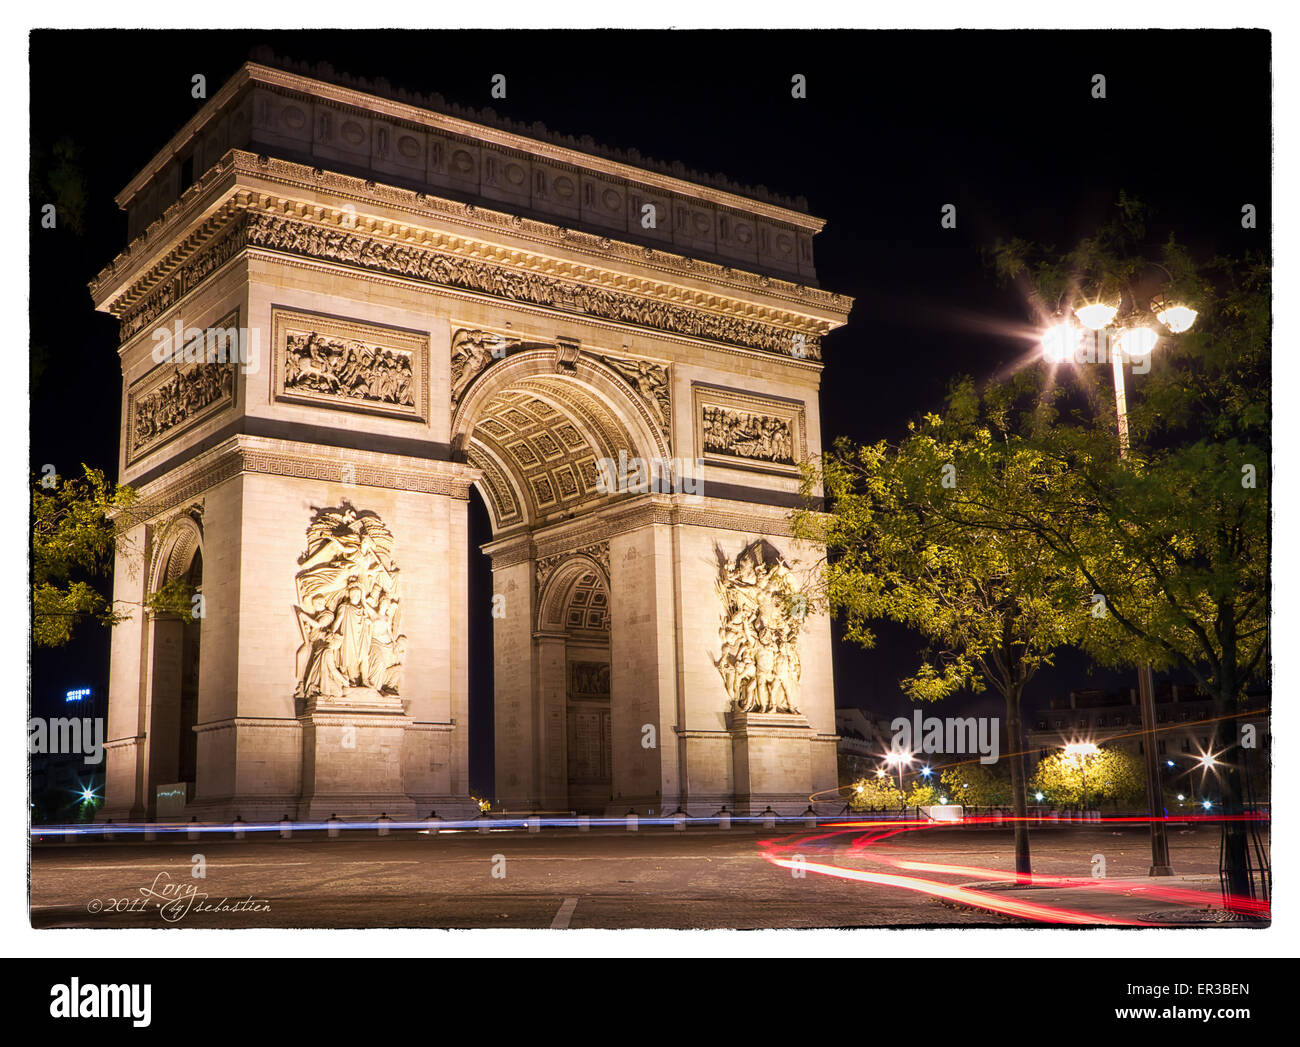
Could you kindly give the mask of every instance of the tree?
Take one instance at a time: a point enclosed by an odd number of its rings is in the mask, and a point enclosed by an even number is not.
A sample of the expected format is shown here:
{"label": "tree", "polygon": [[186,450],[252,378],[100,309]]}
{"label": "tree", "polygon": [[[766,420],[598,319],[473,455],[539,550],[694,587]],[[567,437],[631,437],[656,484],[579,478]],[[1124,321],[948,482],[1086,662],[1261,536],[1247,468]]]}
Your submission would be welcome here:
{"label": "tree", "polygon": [[[1049,382],[1057,388],[1074,380],[1086,399],[1067,419],[1052,418],[1035,435],[1034,443],[1060,470],[1065,482],[1042,490],[1011,514],[991,505],[987,523],[999,516],[1008,527],[1084,578],[1103,612],[1083,634],[1083,649],[1103,664],[1185,670],[1217,703],[1213,752],[1223,784],[1225,815],[1245,812],[1238,722],[1249,710],[1246,687],[1266,674],[1268,649],[1271,273],[1266,257],[1197,261],[1172,238],[1161,249],[1159,262],[1146,259],[1144,209],[1122,196],[1119,216],[1066,255],[1020,241],[999,244],[994,254],[1001,276],[1026,280],[1038,315],[1069,308],[1074,298],[1120,302],[1121,315],[1142,313],[1150,300],[1185,303],[1199,312],[1191,331],[1162,339],[1152,357],[1151,371],[1130,389],[1130,452],[1122,458],[1115,425],[1114,400],[1094,368],[1058,369]],[[1230,895],[1250,896],[1249,824],[1231,817],[1224,820],[1224,881]]]}
{"label": "tree", "polygon": [[[83,477],[64,479],[54,474],[35,479],[32,497],[33,526],[32,553],[33,644],[45,647],[61,647],[70,640],[77,625],[88,618],[110,627],[131,617],[131,610],[112,604],[95,587],[92,581],[108,577],[112,570],[115,552],[123,539],[119,532],[119,521],[128,517],[136,496],[133,488],[108,481],[102,471],[83,464]],[[177,580],[150,594],[146,604],[156,611],[173,613],[192,621],[191,595],[184,580]]]}
{"label": "tree", "polygon": [[866,777],[853,784],[849,797],[850,810],[865,811],[887,809],[900,809],[903,805],[903,798],[895,782],[887,777]]}
{"label": "tree", "polygon": [[946,767],[939,778],[951,803],[974,807],[1010,806],[1013,802],[1009,770],[1000,764],[986,765],[974,761],[958,766]]}
{"label": "tree", "polygon": [[1048,551],[1009,532],[1001,520],[986,521],[988,504],[1022,508],[1036,489],[1060,483],[1059,465],[1011,430],[1012,406],[1026,391],[1025,381],[990,388],[982,397],[968,378],[953,384],[943,416],[931,412],[912,424],[902,442],[856,446],[841,438],[819,466],[806,467],[804,492],[810,496],[819,484],[828,498],[828,512],[799,511],[793,516],[796,535],[827,548],[816,598],[844,618],[848,638],[868,648],[874,644],[873,621],[891,620],[913,628],[930,643],[916,673],[901,684],[913,700],[936,701],[964,689],[979,691],[990,685],[1004,698],[1007,758],[1015,814],[1015,859],[1018,876],[1028,877],[1030,866],[1020,706],[1026,684],[1061,646],[1077,643],[1087,623],[1087,591],[1077,570],[1064,569]]}
{"label": "tree", "polygon": [[936,786],[919,782],[913,782],[908,791],[904,800],[905,806],[915,807],[940,805],[943,797],[941,792]]}
{"label": "tree", "polygon": [[1044,795],[1049,802],[1059,806],[1081,808],[1094,802],[1110,801],[1118,805],[1136,803],[1145,799],[1145,774],[1142,762],[1136,755],[1121,749],[1102,748],[1091,754],[1053,753],[1040,762],[1031,781],[1031,787]]}

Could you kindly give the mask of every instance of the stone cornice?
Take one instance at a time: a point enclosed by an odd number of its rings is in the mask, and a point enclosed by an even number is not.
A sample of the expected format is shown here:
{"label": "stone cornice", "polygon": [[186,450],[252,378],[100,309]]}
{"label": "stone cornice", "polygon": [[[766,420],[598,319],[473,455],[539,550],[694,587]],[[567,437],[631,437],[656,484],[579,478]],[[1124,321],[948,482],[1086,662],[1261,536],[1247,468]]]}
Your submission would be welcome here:
{"label": "stone cornice", "polygon": [[[122,299],[134,299],[148,293],[146,286],[186,252],[188,241],[221,216],[216,210],[229,210],[231,200],[212,204],[215,213],[171,247],[165,256],[155,259],[147,249],[152,245],[167,244],[196,218],[196,203],[207,194],[254,182],[304,190],[309,198],[326,189],[346,200],[410,213],[413,227],[312,204],[306,206],[330,213],[335,223],[352,222],[355,229],[387,227],[406,236],[425,232],[418,223],[452,220],[470,230],[500,231],[515,239],[593,256],[594,267],[608,278],[608,260],[623,261],[667,275],[710,284],[709,297],[720,302],[727,292],[790,303],[792,313],[806,315],[809,309],[825,314],[827,330],[844,323],[854,301],[850,297],[775,277],[743,270],[669,251],[642,246],[480,206],[279,159],[258,156],[233,148],[89,283],[98,307],[119,314]],[[676,293],[689,290],[679,285],[672,288]]]}
{"label": "stone cornice", "polygon": [[546,557],[551,557],[607,541],[613,536],[651,525],[721,528],[749,534],[793,538],[792,526],[786,510],[748,506],[741,508],[742,504],[711,499],[688,503],[675,500],[688,496],[650,496],[634,504],[602,511],[573,522],[567,522],[530,534],[510,535],[485,545],[482,550],[491,556],[494,569]]}
{"label": "stone cornice", "polygon": [[699,289],[661,283],[645,277],[458,235],[355,214],[350,211],[236,188],[204,221],[131,284],[100,303],[122,320],[121,337],[124,344],[238,254],[248,249],[265,250],[500,298],[521,305],[553,309],[594,319],[614,321],[786,357],[793,363],[816,365],[820,358],[820,337],[843,320],[787,310]]}
{"label": "stone cornice", "polygon": [[470,486],[479,478],[479,471],[465,464],[367,452],[237,434],[221,444],[176,466],[163,477],[141,486],[136,502],[116,519],[119,531],[150,521],[222,482],[242,473],[265,474],[327,481],[468,499]]}

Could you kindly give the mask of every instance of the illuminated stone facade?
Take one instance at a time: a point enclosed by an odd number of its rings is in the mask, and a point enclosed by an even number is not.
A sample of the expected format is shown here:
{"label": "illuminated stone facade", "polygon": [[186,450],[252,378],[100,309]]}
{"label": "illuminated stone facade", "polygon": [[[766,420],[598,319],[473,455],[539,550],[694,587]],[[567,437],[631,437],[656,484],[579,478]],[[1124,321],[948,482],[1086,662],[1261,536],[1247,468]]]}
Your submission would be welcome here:
{"label": "illuminated stone facade", "polygon": [[[153,817],[158,789],[189,780],[187,820],[468,812],[468,498],[477,487],[492,519],[496,805],[510,809],[710,812],[720,806],[802,810],[813,793],[837,785],[829,621],[797,606],[798,580],[819,554],[789,536],[801,457],[818,452],[821,337],[846,321],[850,300],[815,287],[810,241],[822,223],[792,205],[401,98],[274,66],[246,64],[119,195],[134,239],[90,287],[97,306],[119,318],[124,381],[121,478],[141,495],[126,528],[146,564],[118,563],[115,598],[136,605],[166,580],[188,577],[203,594],[198,623],[139,614],[113,631],[105,817]],[[159,359],[159,332],[217,327],[240,328],[240,356],[217,363]],[[608,490],[601,462],[690,462],[700,490]]]}

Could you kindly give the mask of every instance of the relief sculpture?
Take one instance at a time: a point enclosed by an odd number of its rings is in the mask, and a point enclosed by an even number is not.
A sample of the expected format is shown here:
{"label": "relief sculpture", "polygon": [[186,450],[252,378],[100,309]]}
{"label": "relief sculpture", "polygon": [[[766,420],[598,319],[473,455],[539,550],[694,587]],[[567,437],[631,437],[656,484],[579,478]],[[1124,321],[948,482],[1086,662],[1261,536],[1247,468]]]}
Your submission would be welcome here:
{"label": "relief sculpture", "polygon": [[661,431],[667,436],[671,437],[671,397],[668,371],[664,366],[643,360],[602,357],[602,361],[619,373],[637,392],[650,411]]}
{"label": "relief sculpture", "polygon": [[285,369],[283,387],[287,391],[327,394],[353,399],[411,407],[415,406],[414,368],[410,353],[354,340],[330,337],[316,332],[292,331],[287,335],[284,359]]}
{"label": "relief sculpture", "polygon": [[172,430],[181,427],[213,405],[233,398],[234,370],[231,364],[214,362],[200,362],[175,371],[172,376],[152,390],[134,399],[131,431],[132,447],[136,452],[148,445],[161,440]]}
{"label": "relief sculpture", "polygon": [[356,692],[380,695],[399,695],[406,640],[400,631],[399,571],[392,561],[393,535],[374,512],[356,510],[346,502],[341,507],[318,510],[307,530],[308,548],[300,558],[296,580],[299,602],[295,609],[303,642],[297,654],[295,696],[329,702],[360,697]]}
{"label": "relief sculpture", "polygon": [[789,465],[795,464],[793,435],[790,423],[784,419],[761,414],[731,410],[723,407],[704,406],[702,421],[704,451],[757,460]]}
{"label": "relief sculpture", "polygon": [[806,603],[788,567],[767,543],[760,541],[750,545],[733,562],[719,550],[719,575],[715,586],[723,608],[719,633],[721,653],[713,662],[721,675],[733,712],[798,714],[798,688],[801,670],[798,646]]}

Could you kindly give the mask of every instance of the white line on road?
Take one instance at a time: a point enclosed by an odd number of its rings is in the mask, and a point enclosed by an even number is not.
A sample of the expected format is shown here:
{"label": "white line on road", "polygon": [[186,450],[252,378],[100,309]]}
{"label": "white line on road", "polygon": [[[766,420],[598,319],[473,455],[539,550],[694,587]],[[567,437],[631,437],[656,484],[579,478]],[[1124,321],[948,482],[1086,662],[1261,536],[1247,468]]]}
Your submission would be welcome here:
{"label": "white line on road", "polygon": [[571,918],[578,902],[578,897],[571,897],[565,899],[552,921],[551,925],[551,929],[564,929],[568,928]]}

